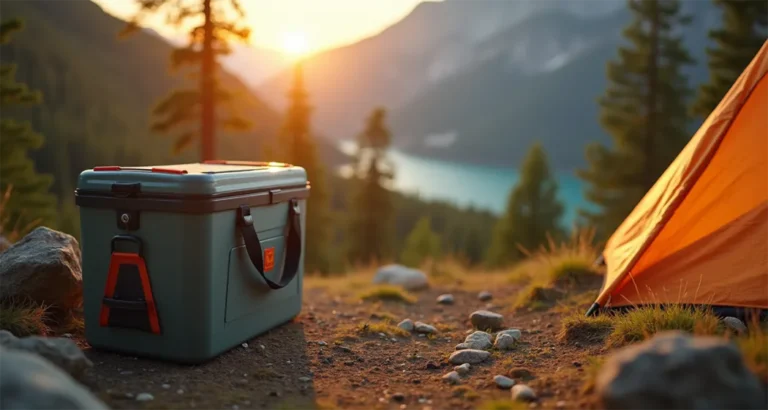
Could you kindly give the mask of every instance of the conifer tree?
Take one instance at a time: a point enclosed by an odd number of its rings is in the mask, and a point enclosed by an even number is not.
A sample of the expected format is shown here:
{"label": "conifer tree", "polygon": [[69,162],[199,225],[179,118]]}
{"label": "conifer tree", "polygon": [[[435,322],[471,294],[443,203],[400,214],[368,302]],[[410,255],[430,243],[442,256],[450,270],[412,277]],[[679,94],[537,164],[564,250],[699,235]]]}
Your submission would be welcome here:
{"label": "conifer tree", "polygon": [[350,224],[348,258],[351,263],[370,263],[376,261],[381,262],[388,258],[392,257],[394,233],[394,210],[391,194],[387,187],[394,177],[392,167],[385,155],[390,143],[391,135],[385,123],[386,111],[382,108],[376,108],[367,119],[365,128],[358,138],[359,149],[357,158],[356,175],[357,188],[351,206],[352,219]]}
{"label": "conifer tree", "polygon": [[527,153],[520,170],[520,179],[510,194],[505,212],[494,228],[492,239],[487,255],[487,264],[496,267],[514,263],[525,256],[520,247],[530,251],[546,243],[548,235],[556,239],[564,234],[558,220],[563,216],[564,207],[557,197],[558,185],[551,173],[545,151],[539,143],[535,143]]}
{"label": "conifer tree", "polygon": [[690,138],[687,128],[690,120],[687,108],[688,98],[692,93],[682,69],[684,65],[694,62],[684,47],[677,28],[690,22],[690,17],[681,15],[679,1],[629,0],[629,7],[634,16],[623,34],[630,44],[619,48],[618,60],[609,62],[607,68],[609,86],[599,103],[601,107],[601,123],[613,141],[612,148],[596,143],[588,146],[586,152],[588,167],[576,173],[588,184],[586,198],[600,209],[594,212],[581,210],[580,214],[601,238],[611,234],[631,211],[678,154]]}
{"label": "conifer tree", "polygon": [[311,192],[307,208],[306,225],[306,241],[305,268],[307,272],[318,272],[325,275],[330,272],[331,250],[331,221],[328,188],[323,167],[318,157],[316,144],[311,130],[310,117],[312,111],[304,85],[302,63],[298,62],[294,69],[294,83],[288,94],[290,104],[286,113],[277,146],[274,147],[276,160],[303,167],[307,173],[311,186]]}
{"label": "conifer tree", "polygon": [[762,0],[714,0],[713,2],[723,10],[723,20],[721,28],[710,30],[709,36],[717,46],[713,48],[707,47],[708,61],[710,75],[709,82],[701,85],[698,91],[697,99],[692,108],[692,113],[706,119],[731,87],[739,76],[755,56],[768,37],[768,1]]}
{"label": "conifer tree", "polygon": [[430,218],[425,216],[420,219],[406,238],[404,247],[400,259],[403,264],[415,268],[419,268],[426,260],[430,260],[434,261],[439,255],[441,250],[441,244],[440,237],[432,231]]}
{"label": "conifer tree", "polygon": [[[126,36],[136,32],[142,19],[150,14],[163,14],[167,23],[179,27],[189,20],[200,20],[201,24],[190,28],[189,42],[185,47],[174,49],[171,56],[171,69],[176,71],[187,65],[198,69],[191,74],[199,82],[196,88],[176,90],[160,102],[152,111],[156,119],[151,130],[161,133],[177,132],[174,148],[174,153],[180,153],[197,140],[200,144],[201,161],[216,159],[216,136],[217,126],[225,130],[246,131],[252,124],[237,113],[235,95],[224,89],[218,82],[217,72],[221,69],[216,56],[229,54],[228,41],[247,41],[250,36],[250,29],[239,26],[237,21],[245,16],[238,0],[136,0],[139,6],[139,12],[120,34]],[[230,116],[222,116],[220,108],[226,108]]]}
{"label": "conifer tree", "polygon": [[[49,192],[53,180],[51,176],[38,174],[35,169],[34,162],[29,158],[28,151],[40,148],[44,143],[44,137],[33,130],[30,123],[26,121],[22,122],[9,118],[7,110],[18,106],[39,104],[43,98],[39,91],[30,90],[26,84],[16,82],[15,77],[17,65],[3,62],[0,66],[0,110],[4,113],[0,119],[0,133],[2,140],[0,144],[0,196],[10,193],[9,199],[3,202],[2,211],[1,232],[11,232],[15,229],[27,230],[36,225],[50,225],[56,222],[56,197]],[[23,28],[22,20],[13,19],[0,23],[0,44],[5,44],[9,42],[13,33]]]}

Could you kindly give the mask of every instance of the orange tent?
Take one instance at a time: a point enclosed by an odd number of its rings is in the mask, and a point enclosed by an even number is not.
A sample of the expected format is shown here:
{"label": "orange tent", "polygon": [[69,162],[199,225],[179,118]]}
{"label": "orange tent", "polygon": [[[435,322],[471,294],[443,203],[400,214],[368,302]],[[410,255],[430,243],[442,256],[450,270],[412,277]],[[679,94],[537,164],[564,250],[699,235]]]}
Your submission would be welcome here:
{"label": "orange tent", "polygon": [[604,308],[627,307],[651,304],[707,305],[719,309],[768,309],[768,75],[768,40],[685,147],[607,242],[602,256],[607,269],[603,288],[587,315]]}

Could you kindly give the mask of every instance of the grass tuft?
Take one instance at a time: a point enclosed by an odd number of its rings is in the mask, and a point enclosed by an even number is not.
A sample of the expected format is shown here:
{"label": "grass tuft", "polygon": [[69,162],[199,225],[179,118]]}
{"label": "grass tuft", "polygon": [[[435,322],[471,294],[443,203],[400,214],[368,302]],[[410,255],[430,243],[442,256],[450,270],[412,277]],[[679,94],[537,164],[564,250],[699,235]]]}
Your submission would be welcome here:
{"label": "grass tuft", "polygon": [[451,393],[453,397],[464,398],[468,400],[475,400],[481,396],[473,389],[467,386],[457,386],[452,388]]}
{"label": "grass tuft", "polygon": [[388,337],[396,336],[405,337],[410,336],[410,333],[403,329],[389,322],[364,322],[353,326],[343,326],[338,328],[337,333],[337,337],[344,339],[353,340],[357,339],[357,336],[378,336],[380,332]]}
{"label": "grass tuft", "polygon": [[496,400],[487,401],[481,404],[478,408],[478,410],[525,410],[529,409],[529,404],[523,402],[508,400],[510,399],[502,399]]}
{"label": "grass tuft", "polygon": [[22,337],[36,335],[47,336],[51,331],[46,322],[48,310],[48,306],[39,305],[29,302],[22,302],[10,300],[0,304],[0,329],[7,330],[18,337]]}
{"label": "grass tuft", "polygon": [[764,385],[768,386],[768,332],[756,318],[749,323],[749,330],[747,334],[736,338],[736,343],[742,353],[745,362],[747,366],[761,381]]}
{"label": "grass tuft", "polygon": [[692,308],[675,304],[666,306],[656,305],[636,308],[622,314],[612,315],[614,329],[608,340],[609,346],[621,346],[626,344],[645,340],[660,332],[668,330],[679,330],[694,334],[707,335],[718,335],[724,333],[724,327],[718,318],[707,308]]}
{"label": "grass tuft", "polygon": [[605,315],[586,317],[582,314],[575,314],[565,317],[562,321],[562,326],[557,339],[567,343],[603,343],[606,339],[614,331],[614,318],[610,316]]}
{"label": "grass tuft", "polygon": [[386,285],[381,285],[362,292],[359,295],[360,299],[367,301],[386,301],[401,302],[409,304],[414,304],[417,300],[417,298],[402,288]]}

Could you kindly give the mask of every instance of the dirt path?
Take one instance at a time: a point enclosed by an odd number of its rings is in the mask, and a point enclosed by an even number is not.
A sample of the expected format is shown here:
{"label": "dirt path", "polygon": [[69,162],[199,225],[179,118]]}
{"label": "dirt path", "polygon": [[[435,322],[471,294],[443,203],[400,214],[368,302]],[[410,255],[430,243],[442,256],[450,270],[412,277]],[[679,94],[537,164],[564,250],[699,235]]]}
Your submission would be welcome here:
{"label": "dirt path", "polygon": [[[506,305],[520,288],[508,285],[492,289],[495,298],[489,302],[479,301],[476,292],[437,287],[416,294],[418,301],[412,304],[397,302],[366,302],[317,289],[306,290],[303,311],[294,321],[248,341],[246,347],[238,347],[203,365],[193,366],[172,364],[87,349],[86,353],[94,363],[86,381],[88,386],[113,408],[286,409],[306,408],[329,409],[479,409],[485,401],[510,398],[510,391],[498,389],[493,380],[494,375],[506,375],[533,388],[540,397],[538,408],[584,408],[590,406],[581,391],[589,357],[601,353],[601,347],[565,345],[556,340],[561,315],[556,312],[513,313]],[[453,369],[447,358],[470,328],[468,314],[479,309],[487,309],[504,314],[506,327],[521,329],[523,338],[514,350],[504,352],[492,350],[492,358],[474,366],[458,385],[449,385],[440,378]],[[388,318],[396,323],[407,317],[436,326],[441,332],[435,337],[380,335],[375,331],[365,335],[358,331],[367,323],[374,325],[384,323]],[[454,305],[438,305],[435,301],[438,295],[448,292],[455,296]],[[154,399],[150,401],[137,401],[139,393],[150,393]],[[520,368],[531,374],[530,380],[522,380]]]}

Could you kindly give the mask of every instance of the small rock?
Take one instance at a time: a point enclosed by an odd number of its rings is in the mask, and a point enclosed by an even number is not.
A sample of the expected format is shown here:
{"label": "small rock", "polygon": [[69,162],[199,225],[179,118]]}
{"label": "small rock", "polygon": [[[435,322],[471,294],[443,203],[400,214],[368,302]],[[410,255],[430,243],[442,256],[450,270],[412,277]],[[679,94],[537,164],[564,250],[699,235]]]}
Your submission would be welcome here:
{"label": "small rock", "polygon": [[311,381],[311,379],[310,377],[303,376],[298,378],[298,380],[301,382],[307,382]]}
{"label": "small rock", "polygon": [[400,286],[407,290],[418,290],[428,287],[428,279],[425,273],[418,270],[395,264],[382,266],[376,273],[372,281],[375,284],[386,284]]}
{"label": "small rock", "polygon": [[485,310],[479,310],[474,312],[470,316],[470,320],[472,324],[475,328],[480,329],[486,330],[488,329],[493,330],[500,329],[503,324],[503,316],[497,313],[492,312]]}
{"label": "small rock", "polygon": [[399,402],[403,402],[405,399],[405,395],[402,393],[396,393],[392,395],[392,399],[395,401]]}
{"label": "small rock", "polygon": [[179,389],[175,392],[180,395],[184,394],[184,390],[183,389]]}
{"label": "small rock", "polygon": [[563,401],[558,401],[556,404],[556,408],[561,409],[562,409],[566,408],[567,404],[567,402]]}
{"label": "small rock", "polygon": [[506,334],[512,337],[516,340],[520,339],[522,335],[522,332],[518,329],[505,329],[507,330],[502,330],[497,332],[497,338],[499,334]]}
{"label": "small rock", "polygon": [[466,363],[475,364],[480,363],[484,361],[490,357],[490,353],[483,350],[468,349],[456,351],[450,355],[449,360],[452,364],[458,365]]}
{"label": "small rock", "polygon": [[318,341],[317,344],[320,346],[327,346],[327,342],[320,340],[322,341]]}
{"label": "small rock", "polygon": [[168,384],[163,384],[160,386],[164,389],[170,389],[171,386]]}
{"label": "small rock", "polygon": [[407,318],[403,320],[396,326],[406,331],[410,332],[414,330],[414,322],[410,319]]}
{"label": "small rock", "polygon": [[245,343],[245,342],[240,345],[244,348],[248,348],[249,344],[248,346],[248,343]]}
{"label": "small rock", "polygon": [[492,294],[488,291],[481,291],[478,295],[478,299],[481,301],[488,301],[492,299]]}
{"label": "small rock", "polygon": [[481,331],[475,331],[467,336],[462,344],[466,346],[462,349],[458,349],[458,345],[456,350],[470,349],[483,350],[490,348],[492,345],[491,339],[491,335],[485,332]]}
{"label": "small rock", "polygon": [[438,332],[436,328],[430,325],[420,322],[416,322],[414,325],[414,330],[416,333],[425,334],[434,334]]}
{"label": "small rock", "polygon": [[440,295],[437,299],[437,304],[451,305],[454,303],[454,299],[453,295],[449,294],[442,294],[444,295]]}
{"label": "small rock", "polygon": [[397,338],[393,337],[389,340],[392,342],[397,342],[398,340]]}
{"label": "small rock", "polygon": [[511,392],[511,397],[513,401],[524,401],[531,402],[536,400],[536,395],[534,391],[529,386],[521,384],[517,384],[512,387]]}
{"label": "small rock", "polygon": [[471,366],[469,363],[464,363],[464,364],[457,366],[454,367],[454,371],[455,371],[460,375],[462,376],[467,374],[470,372]]}
{"label": "small rock", "polygon": [[459,374],[455,371],[452,371],[442,376],[442,380],[450,384],[456,384],[460,383],[460,378]]}
{"label": "small rock", "polygon": [[515,383],[514,380],[502,375],[496,375],[493,379],[498,388],[504,389],[508,389],[512,387]]}
{"label": "small rock", "polygon": [[154,396],[152,394],[144,392],[145,393],[139,393],[136,397],[136,401],[150,401],[154,400]]}
{"label": "small rock", "polygon": [[259,347],[262,351],[265,351],[266,349],[266,347],[262,344],[260,344]]}
{"label": "small rock", "polygon": [[740,319],[733,317],[726,317],[721,320],[728,328],[732,330],[739,335],[747,333],[748,330],[746,326]]}
{"label": "small rock", "polygon": [[513,348],[515,344],[515,339],[511,336],[505,333],[498,334],[494,344],[494,347],[499,350],[509,350]]}
{"label": "small rock", "polygon": [[455,350],[464,350],[472,348],[470,347],[472,346],[467,343],[461,342],[463,343],[458,344],[455,346]]}

